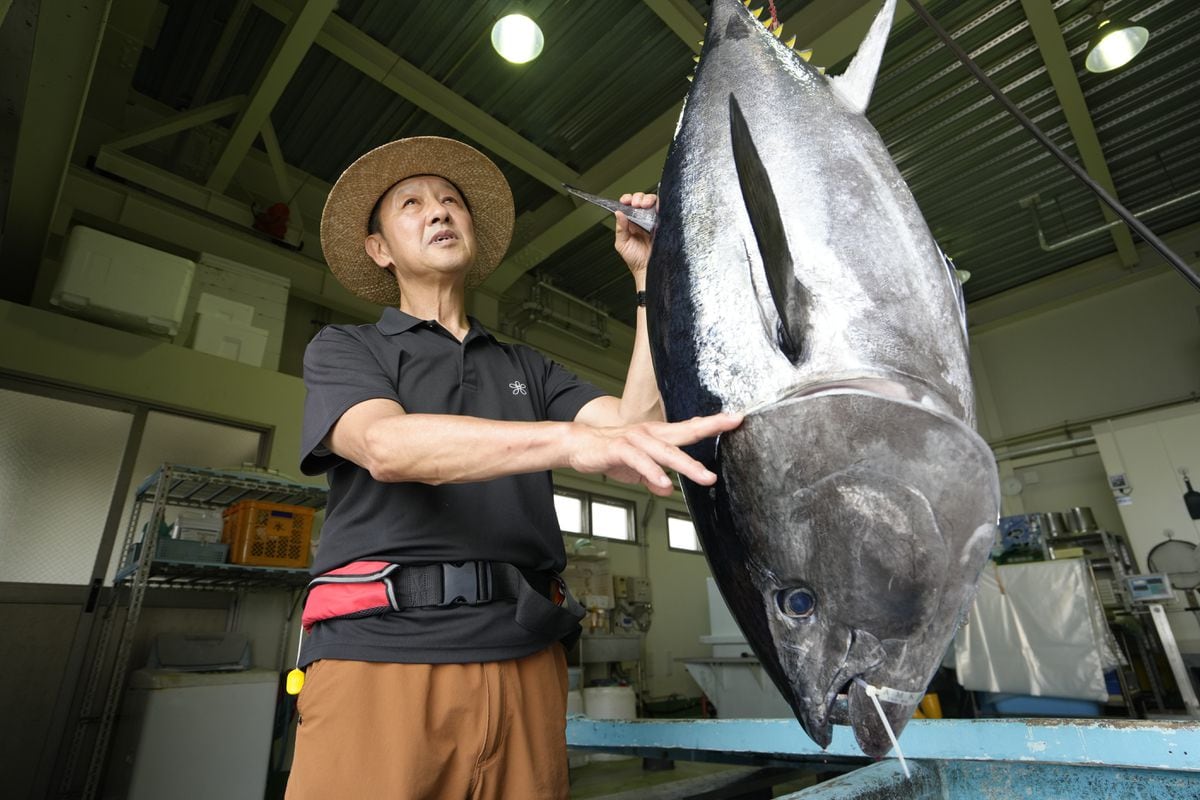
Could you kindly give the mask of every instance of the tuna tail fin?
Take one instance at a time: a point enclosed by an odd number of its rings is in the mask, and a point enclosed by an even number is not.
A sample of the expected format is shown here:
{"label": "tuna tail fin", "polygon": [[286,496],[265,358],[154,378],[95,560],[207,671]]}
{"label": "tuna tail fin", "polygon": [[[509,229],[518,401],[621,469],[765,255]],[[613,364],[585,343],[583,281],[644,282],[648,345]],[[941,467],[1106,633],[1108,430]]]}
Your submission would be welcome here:
{"label": "tuna tail fin", "polygon": [[657,223],[657,212],[653,209],[646,209],[636,208],[596,195],[588,193],[566,184],[562,186],[570,193],[584,200],[613,212],[620,211],[626,215],[630,221],[642,228],[649,233],[653,233]]}
{"label": "tuna tail fin", "polygon": [[885,0],[870,29],[845,72],[838,76],[830,78],[831,87],[836,95],[852,110],[860,114],[864,114],[868,106],[894,15],[895,0]]}
{"label": "tuna tail fin", "polygon": [[742,194],[762,259],[769,289],[780,320],[778,342],[780,349],[793,364],[801,359],[808,318],[808,296],[803,286],[796,280],[793,262],[782,219],[766,168],[757,151],[747,124],[735,97],[731,93],[729,101],[732,149]]}

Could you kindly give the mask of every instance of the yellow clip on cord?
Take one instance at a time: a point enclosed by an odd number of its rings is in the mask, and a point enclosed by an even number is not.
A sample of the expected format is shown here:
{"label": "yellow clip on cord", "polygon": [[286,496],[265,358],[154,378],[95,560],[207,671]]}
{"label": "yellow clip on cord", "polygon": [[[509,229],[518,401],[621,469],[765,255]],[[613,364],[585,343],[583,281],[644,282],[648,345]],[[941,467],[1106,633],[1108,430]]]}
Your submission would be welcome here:
{"label": "yellow clip on cord", "polygon": [[302,627],[298,635],[298,644],[296,660],[297,666],[288,673],[286,678],[285,687],[287,694],[295,696],[301,692],[305,681],[305,672],[298,667],[302,644],[305,634]]}

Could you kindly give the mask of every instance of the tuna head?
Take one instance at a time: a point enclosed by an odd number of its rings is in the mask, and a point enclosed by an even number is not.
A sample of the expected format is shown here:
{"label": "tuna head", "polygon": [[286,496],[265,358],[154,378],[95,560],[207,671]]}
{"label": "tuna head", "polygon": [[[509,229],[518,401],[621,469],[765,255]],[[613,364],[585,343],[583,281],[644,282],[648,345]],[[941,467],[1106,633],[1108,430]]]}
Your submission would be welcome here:
{"label": "tuna head", "polygon": [[908,401],[843,387],[791,399],[750,414],[739,429],[723,436],[717,448],[719,505],[729,510],[730,524],[723,547],[738,550],[743,573],[734,610],[745,629],[769,632],[769,637],[751,637],[761,659],[811,739],[825,747],[829,742],[837,697],[848,693],[848,720],[863,751],[876,757],[888,752],[891,743],[864,686],[872,686],[896,736],[910,718],[972,598],[979,572],[992,543],[999,498],[992,455],[978,435],[956,418]]}

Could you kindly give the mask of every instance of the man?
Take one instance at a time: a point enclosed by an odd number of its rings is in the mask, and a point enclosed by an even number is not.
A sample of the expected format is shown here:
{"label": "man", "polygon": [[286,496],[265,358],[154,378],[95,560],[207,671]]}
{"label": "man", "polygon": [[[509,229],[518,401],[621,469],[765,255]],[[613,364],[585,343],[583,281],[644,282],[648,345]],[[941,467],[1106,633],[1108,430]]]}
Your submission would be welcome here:
{"label": "man", "polygon": [[[635,345],[622,398],[609,397],[527,347],[501,344],[465,313],[465,290],[482,282],[501,260],[510,240],[514,215],[511,191],[495,164],[466,144],[438,137],[415,137],[380,146],[349,166],[330,192],[322,219],[322,249],[335,276],[354,294],[387,306],[376,325],[328,326],[310,343],[305,359],[306,399],[301,469],[307,474],[329,473],[330,500],[304,616],[307,631],[299,664],[307,668],[288,798],[566,798],[564,639],[573,640],[582,611],[556,578],[566,562],[548,471],[561,466],[646,486],[657,495],[671,494],[670,468],[706,485],[716,477],[678,448],[735,427],[741,419],[724,415],[671,424],[664,422],[649,355],[644,308],[639,308]],[[630,267],[638,293],[643,289],[650,238],[618,212],[616,247]],[[630,206],[651,207],[656,197],[639,193],[622,198]]]}

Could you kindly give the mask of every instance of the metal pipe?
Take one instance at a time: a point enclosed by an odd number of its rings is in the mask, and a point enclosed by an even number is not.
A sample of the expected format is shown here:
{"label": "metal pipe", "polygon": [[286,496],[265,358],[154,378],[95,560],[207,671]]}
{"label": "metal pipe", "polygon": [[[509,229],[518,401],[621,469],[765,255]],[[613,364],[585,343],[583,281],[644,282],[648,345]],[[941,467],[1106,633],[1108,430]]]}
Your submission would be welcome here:
{"label": "metal pipe", "polygon": [[1014,460],[1025,457],[1083,446],[1095,444],[1095,436],[1088,436],[1044,445],[1039,445],[1001,454],[994,454],[997,463],[1004,461]]}
{"label": "metal pipe", "polygon": [[606,312],[601,309],[586,302],[577,297],[558,288],[544,281],[538,281],[535,285],[537,289],[541,289],[549,291],[559,295],[569,300],[571,304],[588,310],[603,318],[608,316]]}
{"label": "metal pipe", "polygon": [[[1115,220],[1087,230],[1077,233],[1059,241],[1049,242],[1046,238],[1041,221],[1038,199],[1034,196],[1030,199],[1029,206],[1037,233],[1040,247],[1043,251],[1051,252],[1076,243],[1083,240],[1108,231],[1121,224],[1122,220]],[[1196,197],[1200,196],[1200,189],[1196,189],[1133,213],[1139,218]]]}
{"label": "metal pipe", "polygon": [[1072,429],[1088,427],[1097,422],[1120,419],[1135,415],[1200,401],[1200,396],[1192,394],[1185,397],[1136,407],[1118,412],[1099,415],[1074,421],[1065,421],[1059,425],[1012,436],[988,443],[992,449],[1011,446],[1019,443],[1038,439],[1057,434],[1069,435]]}
{"label": "metal pipe", "polygon": [[1010,114],[1078,178],[1179,272],[1195,289],[1200,290],[1200,276],[1177,254],[1117,200],[1088,175],[1086,171],[1048,138],[996,85],[917,0],[907,0],[916,15],[926,23],[959,60]]}

